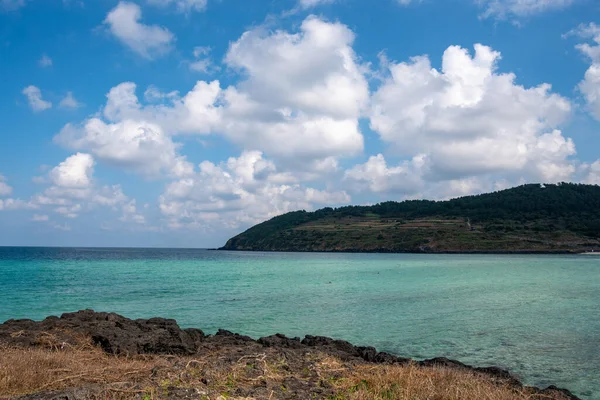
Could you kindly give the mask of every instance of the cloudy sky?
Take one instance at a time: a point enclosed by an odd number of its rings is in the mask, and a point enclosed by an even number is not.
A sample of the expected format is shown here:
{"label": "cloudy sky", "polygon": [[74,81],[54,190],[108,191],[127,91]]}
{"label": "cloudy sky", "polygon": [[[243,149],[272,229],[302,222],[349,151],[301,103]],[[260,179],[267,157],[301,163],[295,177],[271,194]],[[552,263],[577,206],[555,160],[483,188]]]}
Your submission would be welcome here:
{"label": "cloudy sky", "polygon": [[573,181],[600,184],[600,4],[595,0],[311,0],[0,0],[0,245],[214,247],[253,224],[288,211],[413,198],[441,199],[501,189],[529,182]]}

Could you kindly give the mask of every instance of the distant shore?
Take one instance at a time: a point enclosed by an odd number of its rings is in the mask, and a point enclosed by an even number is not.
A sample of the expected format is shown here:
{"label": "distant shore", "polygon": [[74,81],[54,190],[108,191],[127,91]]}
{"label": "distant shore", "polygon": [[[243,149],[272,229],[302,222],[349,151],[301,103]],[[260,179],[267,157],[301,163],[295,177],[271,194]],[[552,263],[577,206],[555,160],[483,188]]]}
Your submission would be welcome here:
{"label": "distant shore", "polygon": [[579,398],[567,390],[551,386],[543,389],[524,385],[506,370],[496,367],[473,367],[454,360],[439,358],[417,361],[378,351],[372,347],[360,347],[341,340],[307,335],[303,340],[278,335],[255,339],[220,329],[216,335],[205,335],[200,329],[180,329],[175,320],[159,318],[132,320],[113,313],[102,313],[86,310],[55,317],[49,317],[39,322],[28,320],[10,320],[0,325],[0,395],[24,399],[51,399],[61,396],[71,399],[116,397],[123,398],[273,399],[311,398],[328,399],[350,399],[355,395],[362,399],[391,398],[425,399],[433,395],[440,399],[451,399],[459,391],[463,400],[476,400],[481,393],[493,393],[496,399],[537,399],[574,400]]}
{"label": "distant shore", "polygon": [[213,251],[251,252],[280,253],[342,253],[355,254],[359,253],[370,254],[424,254],[433,255],[438,254],[459,255],[463,254],[494,255],[549,255],[600,255],[600,250],[592,252],[587,251],[561,250],[483,250],[431,251],[397,251],[385,249],[369,250],[354,249],[334,250],[303,250],[299,249],[281,250],[249,249],[234,249],[222,247],[220,248],[207,249]]}

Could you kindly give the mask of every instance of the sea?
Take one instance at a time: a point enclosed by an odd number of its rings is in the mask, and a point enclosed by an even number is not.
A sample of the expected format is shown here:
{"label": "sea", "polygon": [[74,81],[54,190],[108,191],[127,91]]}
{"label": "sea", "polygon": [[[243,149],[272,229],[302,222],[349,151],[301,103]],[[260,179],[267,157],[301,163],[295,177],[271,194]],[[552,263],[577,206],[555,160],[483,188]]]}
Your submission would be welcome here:
{"label": "sea", "polygon": [[509,369],[526,383],[544,387],[551,384],[567,388],[583,399],[600,399],[600,258],[592,255],[452,255],[234,252],[187,249],[27,248],[0,247],[0,321],[23,318],[40,320],[48,316],[84,309],[115,312],[131,318],[165,317],[176,319],[182,327],[197,327],[211,334],[221,328],[258,338],[276,333],[301,337],[307,334],[329,336],[349,341],[356,345],[369,345],[400,356],[421,359],[444,356],[477,366],[499,366]]}

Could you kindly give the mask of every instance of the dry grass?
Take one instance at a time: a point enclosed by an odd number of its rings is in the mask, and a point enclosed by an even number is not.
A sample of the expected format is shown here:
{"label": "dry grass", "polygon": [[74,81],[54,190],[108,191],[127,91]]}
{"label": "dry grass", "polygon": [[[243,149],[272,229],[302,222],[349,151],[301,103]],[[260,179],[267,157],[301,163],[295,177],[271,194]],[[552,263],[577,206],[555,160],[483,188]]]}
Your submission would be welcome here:
{"label": "dry grass", "polygon": [[387,399],[410,400],[422,399],[433,400],[531,400],[540,398],[528,394],[521,390],[516,390],[510,387],[498,385],[492,382],[487,378],[473,373],[442,368],[422,368],[413,365],[404,367],[392,366],[358,367],[350,376],[339,383],[340,391],[345,394],[341,398],[351,400],[376,400]]}
{"label": "dry grass", "polygon": [[151,374],[152,369],[165,362],[155,358],[131,358],[111,356],[105,353],[100,348],[91,347],[67,348],[60,350],[56,350],[44,348],[0,348],[0,396],[10,396],[75,387],[91,384],[109,385],[124,382],[141,382]]}
{"label": "dry grass", "polygon": [[[271,399],[288,398],[296,389],[288,384],[290,379],[313,388],[327,388],[327,393],[320,397],[332,400],[382,400],[387,399],[412,400],[537,400],[542,398],[496,384],[487,377],[468,372],[438,368],[422,368],[415,366],[381,366],[347,363],[322,353],[300,353],[290,356],[273,349],[264,349],[264,352],[239,356],[239,349],[208,351],[195,357],[153,356],[123,357],[110,356],[85,342],[75,347],[56,343],[50,335],[45,347],[24,349],[20,348],[0,348],[0,397],[85,386],[102,388],[94,398],[145,399],[177,398],[175,390],[179,388],[193,390],[194,397],[206,400],[223,399]],[[296,398],[312,398],[312,392],[296,392]],[[245,391],[243,396],[236,396],[241,387]]]}

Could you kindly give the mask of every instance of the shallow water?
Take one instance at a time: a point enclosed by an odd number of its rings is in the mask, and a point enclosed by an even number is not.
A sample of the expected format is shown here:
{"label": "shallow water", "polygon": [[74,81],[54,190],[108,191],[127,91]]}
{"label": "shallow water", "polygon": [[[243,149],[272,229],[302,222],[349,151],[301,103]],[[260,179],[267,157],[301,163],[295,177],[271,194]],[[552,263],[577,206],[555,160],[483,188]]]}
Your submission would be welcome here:
{"label": "shallow water", "polygon": [[358,345],[375,345],[379,350],[417,359],[444,356],[480,366],[496,365],[508,368],[529,384],[542,386],[553,384],[567,388],[586,399],[600,399],[600,257],[588,256],[486,255],[322,254],[221,252],[201,250],[0,248],[0,322],[14,317],[37,319],[86,308],[119,313],[131,318],[158,316],[174,318],[184,327],[198,327],[210,333],[222,328],[257,337],[278,332],[291,336],[315,334],[342,338]]}

